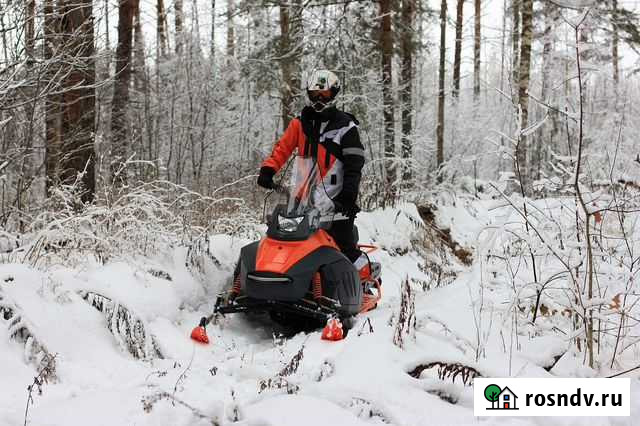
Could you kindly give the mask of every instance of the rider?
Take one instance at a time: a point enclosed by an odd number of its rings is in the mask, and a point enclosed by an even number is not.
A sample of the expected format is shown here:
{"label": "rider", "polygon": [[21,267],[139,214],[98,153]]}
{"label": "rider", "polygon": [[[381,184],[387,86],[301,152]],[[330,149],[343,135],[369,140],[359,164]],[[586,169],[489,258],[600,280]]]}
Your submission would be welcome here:
{"label": "rider", "polygon": [[357,247],[357,242],[353,231],[355,216],[360,210],[356,203],[361,177],[361,171],[365,162],[364,149],[359,136],[356,118],[351,114],[338,110],[336,106],[336,98],[340,90],[340,81],[334,73],[328,70],[315,70],[310,76],[307,83],[307,94],[311,104],[304,107],[300,115],[292,120],[281,138],[275,145],[271,154],[262,164],[257,184],[265,188],[270,189],[274,188],[273,176],[282,168],[296,147],[299,156],[313,158],[316,162],[327,194],[334,204],[334,211],[345,215],[350,219],[334,222],[328,231],[345,255],[354,263],[362,254]]}

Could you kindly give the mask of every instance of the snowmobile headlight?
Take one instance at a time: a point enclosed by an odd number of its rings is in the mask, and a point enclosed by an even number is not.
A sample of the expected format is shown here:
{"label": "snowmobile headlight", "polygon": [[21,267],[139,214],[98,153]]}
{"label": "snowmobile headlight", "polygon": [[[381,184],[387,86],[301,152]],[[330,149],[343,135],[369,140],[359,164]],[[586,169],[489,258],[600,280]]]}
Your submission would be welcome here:
{"label": "snowmobile headlight", "polygon": [[304,219],[304,216],[292,217],[285,217],[278,215],[278,226],[281,231],[286,232],[295,232]]}

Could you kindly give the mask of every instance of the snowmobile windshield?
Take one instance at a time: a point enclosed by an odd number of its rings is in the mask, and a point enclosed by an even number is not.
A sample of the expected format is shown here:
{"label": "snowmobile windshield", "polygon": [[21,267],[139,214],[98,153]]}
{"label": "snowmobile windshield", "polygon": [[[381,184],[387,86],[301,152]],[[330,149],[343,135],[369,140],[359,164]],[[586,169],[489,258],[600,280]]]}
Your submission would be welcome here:
{"label": "snowmobile windshield", "polygon": [[296,157],[292,172],[287,213],[290,216],[301,216],[305,214],[310,210],[315,208],[322,214],[330,213],[334,207],[332,200],[328,196],[321,178],[317,163],[313,158]]}

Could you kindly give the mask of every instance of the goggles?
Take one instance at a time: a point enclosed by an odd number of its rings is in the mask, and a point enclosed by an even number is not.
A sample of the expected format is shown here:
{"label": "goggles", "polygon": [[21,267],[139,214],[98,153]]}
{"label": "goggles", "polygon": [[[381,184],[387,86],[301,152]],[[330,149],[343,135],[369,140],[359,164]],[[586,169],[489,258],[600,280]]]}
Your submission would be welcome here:
{"label": "goggles", "polygon": [[313,102],[322,101],[326,102],[331,100],[332,96],[332,91],[330,90],[308,90],[308,95],[309,99]]}

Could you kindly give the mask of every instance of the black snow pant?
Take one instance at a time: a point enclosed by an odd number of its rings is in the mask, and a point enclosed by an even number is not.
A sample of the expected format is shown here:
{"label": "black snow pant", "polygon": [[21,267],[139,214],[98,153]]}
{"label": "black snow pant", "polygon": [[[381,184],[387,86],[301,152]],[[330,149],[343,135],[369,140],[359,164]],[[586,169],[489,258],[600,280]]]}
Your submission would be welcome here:
{"label": "black snow pant", "polygon": [[355,262],[360,257],[361,252],[357,247],[357,241],[354,229],[354,225],[355,217],[345,220],[343,220],[334,222],[328,232],[333,238],[343,253],[351,262]]}

